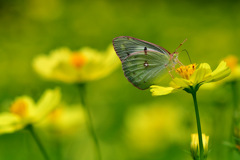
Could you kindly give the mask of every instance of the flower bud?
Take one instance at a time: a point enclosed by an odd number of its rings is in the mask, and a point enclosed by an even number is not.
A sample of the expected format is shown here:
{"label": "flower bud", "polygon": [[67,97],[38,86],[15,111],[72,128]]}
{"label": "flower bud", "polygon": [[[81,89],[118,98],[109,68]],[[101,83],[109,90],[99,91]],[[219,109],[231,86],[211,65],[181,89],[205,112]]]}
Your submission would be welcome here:
{"label": "flower bud", "polygon": [[[200,157],[200,152],[199,141],[198,134],[191,134],[191,149],[190,147],[191,154],[194,160],[199,159]],[[202,134],[203,147],[204,151],[204,156],[206,159],[208,152],[208,146],[209,136],[207,136],[204,134]]]}

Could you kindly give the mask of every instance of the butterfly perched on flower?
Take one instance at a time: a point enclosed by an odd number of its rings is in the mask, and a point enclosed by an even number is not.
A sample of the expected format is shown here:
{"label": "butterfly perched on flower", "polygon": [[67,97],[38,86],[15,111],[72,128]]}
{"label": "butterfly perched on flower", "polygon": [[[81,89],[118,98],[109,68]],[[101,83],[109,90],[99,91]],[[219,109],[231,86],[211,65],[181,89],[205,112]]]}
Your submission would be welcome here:
{"label": "butterfly perched on flower", "polygon": [[172,53],[161,47],[155,44],[146,41],[131,37],[127,36],[121,36],[113,39],[113,45],[116,52],[122,63],[122,68],[124,72],[125,77],[136,87],[143,90],[148,89],[151,85],[156,84],[160,81],[159,80],[166,71],[170,71],[174,68],[177,63],[182,64],[178,59],[178,54],[177,50],[183,43],[180,44],[178,48]]}

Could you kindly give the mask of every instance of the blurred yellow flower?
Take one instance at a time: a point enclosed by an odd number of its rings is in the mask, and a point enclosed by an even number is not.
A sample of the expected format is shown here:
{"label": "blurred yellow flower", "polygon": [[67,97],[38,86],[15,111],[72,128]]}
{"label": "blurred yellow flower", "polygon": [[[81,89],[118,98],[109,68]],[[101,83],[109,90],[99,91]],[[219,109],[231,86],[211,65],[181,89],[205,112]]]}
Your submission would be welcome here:
{"label": "blurred yellow flower", "polygon": [[163,149],[167,147],[172,143],[180,142],[184,142],[185,139],[183,138],[186,131],[186,127],[184,125],[183,121],[184,121],[183,117],[180,113],[181,113],[177,107],[178,106],[173,106],[168,104],[159,106],[159,104],[149,104],[145,106],[137,106],[136,109],[131,110],[127,115],[126,120],[126,133],[127,143],[132,147],[143,152],[148,152],[153,150],[157,148],[159,149]]}
{"label": "blurred yellow flower", "polygon": [[[199,144],[198,134],[196,132],[195,134],[191,134],[191,144],[190,148],[191,154],[194,160],[199,159],[200,155]],[[208,148],[209,136],[207,136],[204,134],[202,134],[203,147],[204,151],[204,158],[206,158],[208,154]]]}
{"label": "blurred yellow flower", "polygon": [[111,73],[120,63],[117,56],[116,56],[112,45],[110,45],[105,52],[100,52],[96,50],[87,47],[83,48],[78,51],[74,52],[66,48],[62,48],[51,52],[49,56],[43,55],[36,57],[33,62],[33,66],[36,72],[46,79],[63,81],[69,83],[81,82],[85,82],[99,79],[104,77]]}
{"label": "blurred yellow flower", "polygon": [[238,63],[238,59],[237,57],[233,55],[231,55],[227,56],[227,57],[223,59],[227,64],[227,65],[231,70],[231,74],[222,81],[216,82],[218,83],[213,83],[205,85],[204,86],[203,88],[206,89],[212,89],[227,82],[229,82],[236,81],[240,79],[240,65]]}
{"label": "blurred yellow flower", "polygon": [[174,78],[170,83],[170,87],[164,87],[156,85],[152,85],[150,91],[151,91],[153,96],[165,95],[176,91],[183,90],[187,91],[187,92],[193,88],[197,90],[202,84],[212,82],[218,81],[228,76],[231,72],[231,71],[227,65],[223,60],[213,72],[210,67],[209,64],[205,63],[200,64],[198,68],[196,70],[196,64],[191,64],[187,66],[183,66],[179,67],[176,71],[182,78]]}
{"label": "blurred yellow flower", "polygon": [[38,127],[42,128],[47,131],[49,132],[47,133],[54,135],[54,137],[59,136],[74,135],[72,134],[77,133],[77,131],[85,126],[85,120],[86,120],[85,116],[85,112],[81,105],[74,105],[68,106],[64,104],[60,104],[57,108],[52,111],[42,122],[38,124]]}
{"label": "blurred yellow flower", "polygon": [[9,133],[25,128],[27,125],[34,124],[40,121],[45,117],[56,107],[60,100],[61,94],[60,95],[60,90],[57,88],[53,90],[46,90],[42,96],[36,104],[31,97],[26,96],[18,97],[13,103],[10,108],[10,112],[6,112],[0,113],[0,134]]}
{"label": "blurred yellow flower", "polygon": [[231,72],[230,76],[226,78],[226,82],[227,81],[237,80],[240,79],[240,65],[238,63],[238,59],[237,57],[233,55],[229,55],[229,56],[224,59],[224,60],[227,64],[231,70]]}

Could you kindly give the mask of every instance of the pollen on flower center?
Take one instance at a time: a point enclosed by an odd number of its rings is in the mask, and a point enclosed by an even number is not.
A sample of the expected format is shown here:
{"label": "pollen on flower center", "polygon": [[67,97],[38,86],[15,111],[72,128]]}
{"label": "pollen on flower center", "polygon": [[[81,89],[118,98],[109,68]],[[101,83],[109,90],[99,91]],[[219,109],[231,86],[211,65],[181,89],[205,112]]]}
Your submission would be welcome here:
{"label": "pollen on flower center", "polygon": [[26,117],[28,114],[28,108],[26,102],[22,100],[16,100],[18,101],[14,102],[10,108],[10,112],[16,114],[21,117]]}
{"label": "pollen on flower center", "polygon": [[62,112],[63,112],[61,108],[57,108],[59,109],[56,109],[49,114],[49,117],[50,121],[55,122],[59,119],[60,116],[61,118]]}
{"label": "pollen on flower center", "polygon": [[196,64],[189,64],[191,65],[184,66],[180,66],[180,67],[176,69],[176,71],[181,77],[185,79],[189,79],[192,74],[193,74],[196,69]]}
{"label": "pollen on flower center", "polygon": [[86,62],[86,57],[83,55],[79,53],[73,53],[70,58],[70,62],[73,66],[77,68],[81,68]]}

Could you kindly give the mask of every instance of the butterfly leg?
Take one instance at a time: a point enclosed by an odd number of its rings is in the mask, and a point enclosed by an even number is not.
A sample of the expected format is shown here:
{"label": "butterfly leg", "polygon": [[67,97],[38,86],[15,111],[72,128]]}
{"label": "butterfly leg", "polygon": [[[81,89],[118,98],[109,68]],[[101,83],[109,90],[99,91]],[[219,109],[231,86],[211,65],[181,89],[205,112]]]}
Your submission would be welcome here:
{"label": "butterfly leg", "polygon": [[181,66],[185,66],[180,62],[177,58],[177,63]]}
{"label": "butterfly leg", "polygon": [[168,71],[168,72],[172,79],[174,79],[174,77],[171,73],[172,70],[167,66],[169,65],[165,65],[165,66]]}

